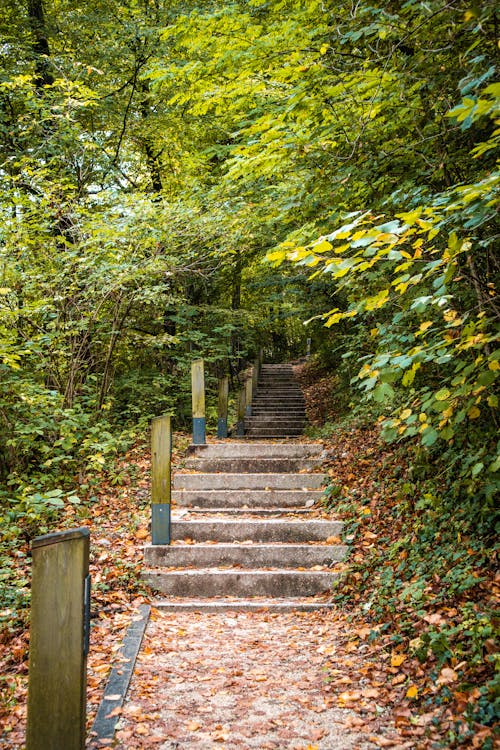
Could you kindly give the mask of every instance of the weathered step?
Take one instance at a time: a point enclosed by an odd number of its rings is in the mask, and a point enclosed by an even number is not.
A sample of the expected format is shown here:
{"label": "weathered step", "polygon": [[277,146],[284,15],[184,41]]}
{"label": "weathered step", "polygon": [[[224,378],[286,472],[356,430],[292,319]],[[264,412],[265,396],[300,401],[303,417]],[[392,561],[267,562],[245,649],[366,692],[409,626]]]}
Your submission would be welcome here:
{"label": "weathered step", "polygon": [[270,439],[275,439],[278,441],[285,439],[296,439],[302,436],[302,432],[294,434],[274,434],[272,431],[263,435],[259,433],[260,434],[246,434],[244,439],[251,441],[259,441],[263,439],[269,440]]}
{"label": "weathered step", "polygon": [[219,474],[183,474],[177,473],[173,479],[173,489],[180,489],[193,490],[240,489],[244,490],[251,489],[261,490],[272,489],[317,489],[323,485],[325,477],[321,474],[296,473],[282,474],[265,473],[261,474],[233,474],[229,473]]}
{"label": "weathered step", "polygon": [[304,403],[304,399],[302,395],[298,394],[297,395],[288,393],[284,394],[268,394],[266,391],[266,394],[257,394],[251,403],[260,403],[267,404],[284,403],[288,404],[293,403]]}
{"label": "weathered step", "polygon": [[[288,420],[279,420],[272,418],[264,418],[257,420],[253,420],[247,417],[245,419],[245,426],[246,430],[278,429],[281,431],[295,430],[296,429],[302,431],[306,425],[306,419]],[[299,459],[289,459],[292,460],[301,460]]]}
{"label": "weathered step", "polygon": [[145,570],[142,577],[148,585],[166,595],[174,596],[210,598],[216,596],[261,596],[294,597],[312,596],[330,589],[338,575],[330,571],[303,571],[287,569],[266,570],[256,569],[249,570],[241,569],[201,569],[197,570],[177,570],[165,572],[160,570]]}
{"label": "weathered step", "polygon": [[213,598],[201,599],[195,597],[186,599],[175,597],[155,601],[155,607],[164,611],[177,612],[198,612],[205,613],[228,612],[251,612],[266,611],[273,612],[312,611],[330,609],[334,609],[337,605],[320,596],[312,597],[279,598],[261,597],[247,598],[225,596]]}
{"label": "weathered step", "polygon": [[172,492],[172,499],[178,506],[185,507],[194,506],[212,508],[254,508],[258,507],[263,508],[270,507],[291,508],[304,507],[306,503],[318,502],[323,495],[322,490],[236,490],[177,490]]}
{"label": "weathered step", "polygon": [[188,449],[188,454],[199,456],[205,458],[221,458],[242,457],[249,458],[253,457],[272,458],[298,458],[321,455],[325,449],[322,443],[305,443],[301,444],[277,443],[256,443],[250,444],[243,442],[228,441],[217,443],[209,443],[202,445],[191,445]]}
{"label": "weathered step", "polygon": [[273,437],[277,439],[281,439],[293,437],[299,437],[303,433],[303,428],[294,428],[280,429],[276,426],[268,428],[251,428],[244,436],[259,439],[268,439]]}
{"label": "weathered step", "polygon": [[305,410],[299,411],[296,409],[263,409],[261,406],[252,410],[250,417],[260,417],[263,419],[294,419],[299,420],[302,422],[307,421]]}
{"label": "weathered step", "polygon": [[323,544],[319,545],[297,544],[246,544],[220,543],[215,544],[173,545],[168,546],[158,545],[147,545],[144,549],[144,562],[150,566],[177,567],[181,568],[194,566],[201,568],[228,566],[243,566],[247,568],[275,567],[282,568],[310,568],[317,565],[328,566],[345,558],[347,547],[343,545]]}
{"label": "weathered step", "polygon": [[294,543],[316,541],[324,541],[330,537],[337,537],[342,533],[343,522],[322,519],[302,520],[268,519],[218,519],[211,520],[174,520],[171,524],[171,532],[173,540],[181,540],[188,539],[202,542],[207,541],[232,542],[252,540],[254,542],[287,542]]}
{"label": "weathered step", "polygon": [[309,457],[309,458],[217,458],[210,459],[200,458],[189,459],[184,463],[185,468],[207,473],[210,472],[241,473],[267,473],[298,472],[302,470],[312,470],[322,465],[322,458]]}

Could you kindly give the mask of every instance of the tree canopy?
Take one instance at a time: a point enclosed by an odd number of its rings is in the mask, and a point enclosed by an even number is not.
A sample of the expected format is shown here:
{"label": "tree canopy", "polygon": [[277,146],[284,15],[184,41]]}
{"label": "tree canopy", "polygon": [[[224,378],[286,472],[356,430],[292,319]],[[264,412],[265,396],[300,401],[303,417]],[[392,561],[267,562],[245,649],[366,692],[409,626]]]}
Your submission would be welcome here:
{"label": "tree canopy", "polygon": [[0,367],[2,371],[0,469],[8,504],[53,491],[61,467],[100,466],[116,448],[116,430],[131,429],[163,410],[174,410],[181,421],[188,415],[188,363],[193,354],[206,356],[212,377],[254,354],[259,344],[282,358],[304,352],[306,336],[312,336],[319,358],[335,367],[347,390],[375,403],[387,438],[420,445],[443,464],[454,493],[488,512],[499,477],[496,385],[499,370],[497,277],[499,93],[496,71],[499,43],[495,3],[454,0],[358,3],[241,0],[228,3],[150,0],[91,0],[83,6],[71,0],[8,0],[1,20],[0,127],[1,212]]}

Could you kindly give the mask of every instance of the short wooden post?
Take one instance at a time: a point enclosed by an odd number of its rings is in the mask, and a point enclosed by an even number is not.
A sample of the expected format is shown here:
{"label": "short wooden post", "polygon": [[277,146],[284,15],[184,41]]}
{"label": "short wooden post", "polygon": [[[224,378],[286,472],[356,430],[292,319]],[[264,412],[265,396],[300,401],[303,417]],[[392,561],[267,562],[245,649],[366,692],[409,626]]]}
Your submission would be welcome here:
{"label": "short wooden post", "polygon": [[245,430],[245,422],[246,400],[246,386],[244,385],[241,389],[239,393],[237,415],[236,435],[240,437],[244,436]]}
{"label": "short wooden post", "polygon": [[82,750],[85,746],[86,711],[86,666],[88,647],[90,601],[89,554],[89,530],[84,527],[37,537],[32,542],[32,586],[27,731],[26,750]]}
{"label": "short wooden post", "polygon": [[218,400],[218,415],[217,438],[227,438],[228,434],[228,407],[229,385],[229,380],[228,375],[219,379]]}
{"label": "short wooden post", "polygon": [[204,359],[197,359],[192,362],[191,375],[192,373],[192,400],[193,422],[193,434],[192,441],[194,445],[205,444],[206,440],[205,400]]}
{"label": "short wooden post", "polygon": [[171,463],[172,441],[171,416],[160,416],[152,420],[151,443],[151,490],[152,512],[152,545],[169,545],[171,540],[170,528],[171,518]]}
{"label": "short wooden post", "polygon": [[307,338],[307,346],[306,355],[307,359],[309,359],[311,354],[311,338]]}

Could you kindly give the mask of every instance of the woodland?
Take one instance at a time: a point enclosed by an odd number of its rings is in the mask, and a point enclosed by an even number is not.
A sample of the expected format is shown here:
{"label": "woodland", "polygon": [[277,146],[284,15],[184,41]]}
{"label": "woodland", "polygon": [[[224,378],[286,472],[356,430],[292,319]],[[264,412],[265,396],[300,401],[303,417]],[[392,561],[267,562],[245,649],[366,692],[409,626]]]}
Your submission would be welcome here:
{"label": "woodland", "polygon": [[[358,1],[300,0],[49,0],[1,0],[0,25],[0,644],[19,646],[1,662],[2,709],[15,707],[25,668],[29,589],[29,541],[35,536],[102,510],[102,492],[118,494],[138,477],[137,447],[147,445],[151,417],[172,413],[179,434],[190,429],[190,362],[201,355],[207,364],[208,427],[216,425],[216,381],[228,372],[235,392],[243,369],[263,346],[267,360],[286,361],[303,356],[310,337],[313,355],[302,374],[310,411],[310,435],[345,448],[355,468],[333,471],[324,506],[344,513],[359,533],[359,547],[337,595],[341,605],[370,618],[415,667],[423,686],[403,696],[422,713],[448,711],[441,747],[495,747],[492,731],[499,714],[497,545],[495,508],[500,478],[498,396],[500,303],[497,296],[500,105],[498,12],[494,0]],[[133,566],[122,559],[120,573],[100,591],[104,598],[124,587],[139,591]],[[381,545],[369,544],[369,533],[380,535]],[[424,687],[437,680],[438,692]]]}

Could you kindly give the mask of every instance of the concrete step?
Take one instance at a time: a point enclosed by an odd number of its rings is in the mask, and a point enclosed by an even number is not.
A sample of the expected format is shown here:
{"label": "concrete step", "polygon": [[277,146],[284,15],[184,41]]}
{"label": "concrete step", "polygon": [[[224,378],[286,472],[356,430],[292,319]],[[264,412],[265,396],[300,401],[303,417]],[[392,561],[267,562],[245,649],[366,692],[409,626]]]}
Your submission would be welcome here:
{"label": "concrete step", "polygon": [[156,590],[168,596],[197,597],[208,598],[216,596],[257,596],[298,597],[311,596],[330,590],[338,575],[331,571],[315,571],[283,569],[268,570],[254,569],[249,570],[237,568],[224,570],[210,569],[164,571],[147,569],[142,576],[146,583]]}
{"label": "concrete step", "polygon": [[253,398],[252,403],[261,403],[268,404],[286,402],[284,403],[297,402],[304,403],[304,397],[300,394],[293,394],[289,393],[283,394],[269,394],[269,391],[264,394],[258,394]]}
{"label": "concrete step", "polygon": [[155,607],[164,611],[175,612],[195,612],[206,613],[229,612],[251,612],[268,611],[272,613],[277,613],[297,611],[313,611],[334,609],[337,605],[331,602],[325,596],[284,598],[272,597],[254,597],[250,598],[224,596],[205,599],[193,598],[187,599],[172,597],[155,601]]}
{"label": "concrete step", "polygon": [[215,544],[171,545],[147,545],[144,549],[144,560],[146,565],[160,567],[189,567],[206,568],[226,566],[252,568],[272,567],[279,568],[310,568],[317,565],[329,566],[344,559],[348,549],[345,545],[322,544],[314,545],[289,543],[285,544],[260,543],[252,544],[219,543]]}
{"label": "concrete step", "polygon": [[300,437],[303,433],[303,428],[294,428],[280,429],[276,426],[268,428],[252,428],[244,435],[248,438],[267,439],[273,437],[277,439],[281,439],[293,437]]}
{"label": "concrete step", "polygon": [[303,434],[303,432],[298,433],[294,434],[274,434],[274,432],[269,432],[263,435],[259,433],[257,434],[246,434],[245,439],[252,441],[256,441],[274,439],[278,441],[285,439],[296,439],[300,438]]}
{"label": "concrete step", "polygon": [[322,459],[318,457],[300,458],[238,458],[192,458],[185,461],[184,466],[187,469],[192,469],[196,471],[208,473],[214,472],[233,473],[272,473],[299,472],[302,470],[312,470],[318,468],[322,463]]}
{"label": "concrete step", "polygon": [[301,542],[324,541],[330,537],[337,537],[341,534],[343,527],[343,522],[319,519],[304,520],[272,519],[228,519],[220,518],[211,520],[174,520],[171,524],[172,539],[177,540],[189,539],[199,542],[213,541],[218,542],[235,542],[239,541],[297,543]]}
{"label": "concrete step", "polygon": [[245,427],[248,429],[253,428],[258,429],[261,427],[274,427],[275,424],[281,430],[285,430],[291,427],[292,429],[296,427],[300,429],[303,429],[305,422],[305,418],[289,419],[282,417],[281,419],[273,417],[271,418],[264,414],[259,414],[257,417],[245,417]]}
{"label": "concrete step", "polygon": [[281,411],[274,409],[264,409],[260,407],[257,409],[253,409],[249,417],[262,417],[268,419],[299,419],[303,421],[307,421],[307,417],[305,411],[300,411],[297,409],[281,409]]}
{"label": "concrete step", "polygon": [[224,507],[194,506],[176,506],[173,510],[173,517],[181,519],[182,518],[214,516],[224,514],[224,516],[231,516],[235,518],[244,516],[247,517],[258,517],[275,518],[286,517],[295,519],[301,517],[316,517],[314,505],[310,505],[297,507],[281,507],[277,506],[261,507],[262,506]]}
{"label": "concrete step", "polygon": [[179,506],[184,507],[194,506],[212,508],[261,508],[268,507],[291,508],[304,507],[306,503],[313,501],[318,503],[323,494],[321,490],[224,490],[177,490],[172,492],[172,501]]}
{"label": "concrete step", "polygon": [[254,489],[258,490],[275,489],[287,490],[292,489],[318,489],[324,484],[324,474],[295,473],[283,474],[266,473],[260,474],[233,474],[229,473],[213,474],[185,474],[177,473],[173,479],[173,490],[181,489],[192,490],[240,489],[245,490]]}
{"label": "concrete step", "polygon": [[204,445],[190,445],[188,449],[188,455],[206,458],[231,458],[238,457],[249,458],[253,457],[272,458],[298,458],[321,455],[325,449],[322,443],[315,443],[292,444],[286,443],[257,443],[249,444],[244,442],[227,441],[215,443],[208,443]]}

